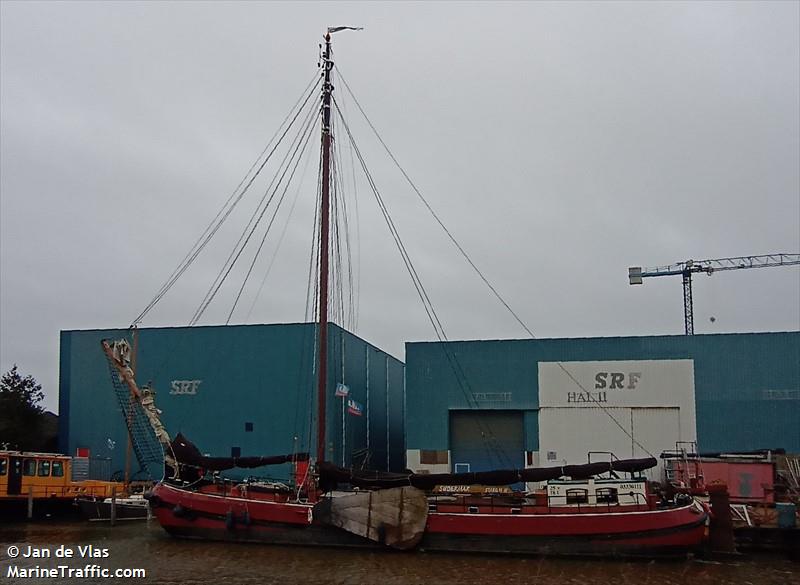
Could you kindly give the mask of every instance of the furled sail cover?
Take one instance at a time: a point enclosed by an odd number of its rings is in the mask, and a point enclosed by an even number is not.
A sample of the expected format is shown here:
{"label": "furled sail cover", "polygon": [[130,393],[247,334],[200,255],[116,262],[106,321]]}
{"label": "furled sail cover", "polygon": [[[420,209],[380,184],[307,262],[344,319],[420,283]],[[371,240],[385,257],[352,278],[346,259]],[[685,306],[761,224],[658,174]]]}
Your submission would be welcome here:
{"label": "furled sail cover", "polygon": [[220,471],[235,468],[253,468],[268,465],[273,465],[299,461],[307,461],[309,457],[308,453],[297,453],[293,454],[263,457],[211,457],[202,455],[198,448],[179,432],[172,443],[172,449],[176,460],[182,465],[192,466],[212,471]]}
{"label": "furled sail cover", "polygon": [[517,469],[450,474],[423,474],[352,470],[340,468],[329,462],[318,463],[320,487],[325,491],[335,489],[339,483],[347,483],[354,487],[379,489],[406,486],[412,486],[428,491],[439,485],[509,485],[520,482],[534,482],[551,480],[566,477],[581,479],[595,476],[608,472],[622,472],[633,473],[657,466],[656,458],[642,458],[544,468]]}

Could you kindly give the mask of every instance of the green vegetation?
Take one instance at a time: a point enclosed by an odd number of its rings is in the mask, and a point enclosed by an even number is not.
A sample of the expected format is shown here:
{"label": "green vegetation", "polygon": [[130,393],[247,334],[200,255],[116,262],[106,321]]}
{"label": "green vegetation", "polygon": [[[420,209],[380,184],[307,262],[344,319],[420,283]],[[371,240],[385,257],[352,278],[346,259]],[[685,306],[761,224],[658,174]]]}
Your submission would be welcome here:
{"label": "green vegetation", "polygon": [[11,369],[0,377],[0,447],[32,451],[54,451],[56,446],[51,422],[52,414],[46,413],[39,403],[45,398],[41,387],[31,375],[23,376],[19,373],[16,364]]}

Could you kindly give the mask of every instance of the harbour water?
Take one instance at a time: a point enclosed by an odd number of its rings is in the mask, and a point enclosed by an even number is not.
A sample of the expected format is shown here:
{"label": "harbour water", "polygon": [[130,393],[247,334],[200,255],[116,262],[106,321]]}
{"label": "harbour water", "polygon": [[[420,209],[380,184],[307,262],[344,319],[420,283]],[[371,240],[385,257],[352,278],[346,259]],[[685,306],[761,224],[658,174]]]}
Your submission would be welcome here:
{"label": "harbour water", "polygon": [[[350,585],[371,584],[388,585],[423,584],[427,585],[516,584],[562,585],[612,582],[616,585],[703,585],[800,585],[800,564],[777,556],[763,555],[742,557],[724,561],[683,560],[677,561],[637,561],[530,558],[421,553],[378,552],[184,541],[169,537],[155,522],[127,521],[112,528],[106,523],[58,523],[0,524],[0,583],[141,583],[165,585],[209,585],[219,583],[250,585],[296,583]],[[144,569],[147,575],[131,578],[105,578],[96,573],[101,569]],[[52,556],[23,557],[29,551]],[[74,569],[71,576],[60,566]],[[48,569],[54,576],[42,575]],[[66,559],[67,549],[74,555]],[[15,553],[15,546],[20,556],[10,558]]]}

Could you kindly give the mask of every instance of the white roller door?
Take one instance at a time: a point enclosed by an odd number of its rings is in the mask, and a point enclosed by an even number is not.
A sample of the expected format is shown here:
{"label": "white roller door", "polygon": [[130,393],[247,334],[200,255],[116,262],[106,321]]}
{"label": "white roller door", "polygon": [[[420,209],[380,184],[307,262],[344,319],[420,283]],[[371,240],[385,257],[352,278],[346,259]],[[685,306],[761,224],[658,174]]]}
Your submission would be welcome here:
{"label": "white roller door", "polygon": [[[594,407],[575,408],[571,407],[542,407],[539,412],[540,452],[540,465],[545,466],[586,463],[590,452],[611,452],[619,459],[649,456],[645,449],[657,457],[664,450],[674,448],[676,441],[681,440],[680,411],[677,407],[608,407],[604,408]],[[660,466],[647,475],[652,479],[661,479]],[[602,455],[593,455],[593,461],[605,459]]]}

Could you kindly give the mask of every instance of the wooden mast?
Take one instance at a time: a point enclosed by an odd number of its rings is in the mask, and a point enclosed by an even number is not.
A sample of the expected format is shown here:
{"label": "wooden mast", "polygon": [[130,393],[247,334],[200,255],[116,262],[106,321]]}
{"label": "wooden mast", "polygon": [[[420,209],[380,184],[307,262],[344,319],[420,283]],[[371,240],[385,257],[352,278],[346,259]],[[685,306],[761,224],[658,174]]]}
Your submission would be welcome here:
{"label": "wooden mast", "polygon": [[[129,403],[126,422],[127,438],[124,477],[124,490],[129,493],[130,479],[130,469],[132,449],[132,437],[131,432],[134,402],[135,398],[132,392],[129,398]],[[138,346],[138,329],[135,324],[132,328],[132,339],[131,368],[134,378],[136,374],[136,369]]]}
{"label": "wooden mast", "polygon": [[331,57],[330,31],[325,34],[325,44],[322,61],[324,81],[322,99],[322,180],[320,214],[319,310],[318,317],[318,383],[317,444],[317,462],[323,462],[326,458],[326,405],[327,383],[327,345],[329,266],[329,201],[330,194],[331,100],[333,88],[331,81],[333,64]]}

